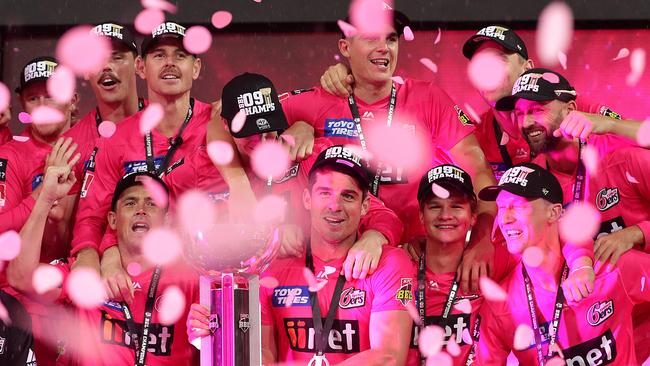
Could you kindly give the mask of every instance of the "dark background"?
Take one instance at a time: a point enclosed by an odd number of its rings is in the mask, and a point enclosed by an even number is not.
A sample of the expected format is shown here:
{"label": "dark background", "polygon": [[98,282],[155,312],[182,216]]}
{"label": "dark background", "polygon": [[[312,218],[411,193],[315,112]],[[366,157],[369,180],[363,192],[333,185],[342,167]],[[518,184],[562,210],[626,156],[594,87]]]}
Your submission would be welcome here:
{"label": "dark background", "polygon": [[[346,17],[349,0],[264,0],[260,3],[250,0],[177,0],[178,14],[167,14],[167,18],[188,26],[201,23],[211,29],[214,37],[211,49],[202,56],[204,68],[192,94],[201,100],[211,101],[220,97],[222,87],[229,79],[245,71],[259,72],[270,77],[279,91],[316,85],[326,67],[338,61],[336,20]],[[463,42],[481,27],[495,23],[514,27],[525,40],[532,58],[536,59],[534,32],[537,17],[548,1],[476,0],[441,1],[404,0],[396,2],[395,7],[404,12],[414,21],[415,41],[401,43],[397,75],[434,81],[439,84],[462,106],[467,105],[479,113],[487,108],[470,85],[466,75],[467,62],[460,52]],[[650,0],[580,0],[567,2],[573,10],[576,21],[576,30],[572,47],[568,54],[567,70],[554,67],[570,79],[582,97],[608,105],[626,116],[643,120],[650,115],[650,73],[646,72],[639,83],[631,88],[624,81],[630,69],[628,58],[612,62],[621,48],[650,50]],[[85,0],[0,0],[0,78],[13,90],[22,67],[31,58],[42,55],[52,55],[60,35],[75,24],[92,24],[110,20],[130,25],[142,7],[139,0],[96,1]],[[233,23],[224,29],[216,30],[209,24],[211,15],[218,10],[227,10],[233,14]],[[83,116],[94,106],[94,98],[86,82],[80,79],[78,90],[81,97],[80,111]],[[429,58],[437,64],[439,72],[434,74],[420,64],[421,57]],[[16,132],[23,128],[16,118],[20,108],[14,99],[12,129]],[[144,82],[138,85],[140,96],[147,97]],[[441,43],[434,44],[439,28],[442,32]]]}

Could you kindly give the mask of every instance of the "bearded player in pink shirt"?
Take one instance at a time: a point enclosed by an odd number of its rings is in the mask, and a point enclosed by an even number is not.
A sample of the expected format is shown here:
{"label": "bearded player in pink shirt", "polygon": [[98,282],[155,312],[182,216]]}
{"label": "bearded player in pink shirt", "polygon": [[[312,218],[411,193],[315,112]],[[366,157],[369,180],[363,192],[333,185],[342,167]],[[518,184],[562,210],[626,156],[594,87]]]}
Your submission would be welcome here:
{"label": "bearded player in pink shirt", "polygon": [[[261,277],[275,277],[279,283],[275,288],[261,288],[263,355],[265,364],[297,361],[314,365],[380,365],[389,364],[404,365],[407,354],[411,321],[405,307],[411,301],[414,281],[414,269],[406,253],[400,249],[384,246],[376,272],[366,278],[347,281],[342,273],[342,266],[348,252],[356,240],[360,218],[367,212],[369,205],[368,191],[369,175],[360,158],[343,146],[336,145],[322,151],[309,173],[309,187],[304,190],[303,203],[310,213],[311,221],[310,241],[301,256],[275,260]],[[191,338],[208,334],[206,310],[194,304],[188,320],[192,329]],[[304,275],[305,266],[314,274],[316,283],[309,284]],[[308,286],[322,287],[319,291]]]}
{"label": "bearded player in pink shirt", "polygon": [[592,295],[579,302],[567,302],[560,284],[569,272],[561,251],[558,223],[562,215],[563,192],[559,182],[551,173],[532,163],[522,163],[508,170],[501,179],[499,185],[483,189],[479,194],[482,199],[496,200],[498,208],[497,222],[511,253],[521,257],[527,249],[535,247],[543,253],[543,259],[538,266],[523,261],[500,284],[509,296],[502,302],[488,301],[483,305],[478,361],[481,365],[505,365],[509,351],[513,351],[522,365],[545,365],[553,357],[560,357],[559,363],[570,365],[626,365],[637,364],[632,327],[632,309],[634,305],[650,301],[650,292],[645,285],[645,280],[650,274],[650,255],[637,251],[630,251],[621,256],[616,266],[606,266],[598,262]]}

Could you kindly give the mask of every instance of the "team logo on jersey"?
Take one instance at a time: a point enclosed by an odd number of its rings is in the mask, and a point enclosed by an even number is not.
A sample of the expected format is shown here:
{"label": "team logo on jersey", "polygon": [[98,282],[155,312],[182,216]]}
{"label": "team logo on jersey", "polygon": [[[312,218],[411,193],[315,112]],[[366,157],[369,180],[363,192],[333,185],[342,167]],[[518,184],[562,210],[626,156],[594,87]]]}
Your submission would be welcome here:
{"label": "team logo on jersey", "polygon": [[243,331],[242,332],[246,333],[250,328],[250,319],[249,314],[240,314],[240,318],[238,324],[239,329]]}
{"label": "team logo on jersey", "polygon": [[619,120],[621,119],[621,115],[606,106],[601,106],[598,113],[604,116]]}
{"label": "team logo on jersey", "polygon": [[503,175],[499,181],[499,185],[502,185],[508,183],[516,184],[526,188],[528,182],[527,179],[528,174],[529,174],[535,170],[524,166],[520,166],[518,167],[514,167],[507,170]]}
{"label": "team logo on jersey", "polygon": [[133,289],[136,290],[142,290],[142,287],[140,283],[136,281],[135,281],[131,284],[133,284]]}
{"label": "team logo on jersey", "polygon": [[330,279],[329,278],[328,276],[331,274],[333,274],[336,272],[336,268],[334,267],[325,265],[322,270],[318,272],[318,274],[316,276],[317,279],[326,280]]}
{"label": "team logo on jersey", "polygon": [[458,105],[454,105],[454,110],[456,111],[459,121],[464,125],[469,126],[473,125],[473,123],[469,117],[467,115]]}
{"label": "team logo on jersey", "polygon": [[365,111],[362,116],[362,119],[374,119],[374,115],[373,112],[369,111]]}
{"label": "team logo on jersey", "polygon": [[[99,329],[101,329],[100,335],[102,343],[116,345],[132,349],[135,349],[126,321],[115,318],[102,309]],[[170,356],[174,338],[174,325],[163,325],[156,323],[151,323],[149,330],[149,346],[147,351],[157,356]],[[136,323],[136,329],[142,329],[142,324]]]}
{"label": "team logo on jersey", "polygon": [[501,40],[505,40],[505,35],[504,33],[509,30],[508,29],[500,26],[491,26],[481,29],[478,33],[477,31],[477,35],[480,35],[492,38],[496,38]]}
{"label": "team logo on jersey", "polygon": [[89,189],[91,185],[94,180],[94,175],[91,171],[87,171],[84,177],[80,193],[80,198],[82,198],[86,197]]}
{"label": "team logo on jersey", "polygon": [[285,182],[298,175],[299,167],[300,167],[300,163],[295,163],[295,164],[288,168],[285,173],[283,177],[274,181],[274,183],[279,184]]}
{"label": "team logo on jersey", "polygon": [[307,286],[278,286],[273,289],[272,302],[273,307],[305,306],[311,306],[309,290]]}
{"label": "team logo on jersey", "polygon": [[6,202],[6,185],[3,181],[1,184],[0,182],[0,206],[4,207]]}
{"label": "team logo on jersey", "polygon": [[562,351],[566,365],[606,365],[611,364],[616,360],[617,355],[616,341],[612,333],[609,329],[606,332],[599,336],[572,347],[571,347]]}
{"label": "team logo on jersey", "polygon": [[520,92],[532,92],[536,93],[539,92],[539,88],[538,81],[542,76],[542,74],[536,73],[532,73],[523,75],[517,79],[511,93],[513,95]]}
{"label": "team logo on jersey", "polygon": [[619,203],[620,199],[619,197],[618,188],[607,188],[605,187],[598,192],[596,196],[595,203],[597,208],[601,211],[605,211],[609,209]]}
{"label": "team logo on jersey", "polygon": [[362,290],[356,289],[353,287],[349,287],[351,288],[344,289],[340,296],[339,307],[343,309],[348,309],[365,306],[365,298],[366,292]]}
{"label": "team logo on jersey", "polygon": [[[470,314],[450,314],[446,321],[440,316],[427,316],[425,320],[426,324],[436,325],[442,327],[445,332],[445,337],[443,343],[444,347],[448,344],[449,340],[453,338],[456,343],[460,346],[470,344],[463,337],[464,332],[469,332],[470,322],[471,321]],[[410,348],[418,348],[419,327],[414,324],[412,334]]]}
{"label": "team logo on jersey", "polygon": [[618,231],[624,229],[626,225],[621,215],[614,218],[603,222],[602,222],[599,230],[597,234],[594,239],[595,240],[601,237]]}
{"label": "team logo on jersey", "polygon": [[355,122],[351,119],[343,118],[327,118],[325,122],[324,131],[324,137],[335,137],[356,138],[359,136],[357,131]]}
{"label": "team logo on jersey", "polygon": [[401,278],[400,283],[400,288],[397,290],[395,298],[405,307],[409,302],[413,300],[412,288],[413,286],[413,280],[410,278]]}
{"label": "team logo on jersey", "polygon": [[38,174],[33,177],[31,186],[33,191],[43,182],[44,174],[42,173],[40,174]]}
{"label": "team logo on jersey", "polygon": [[[239,109],[249,116],[267,113],[275,111],[276,106],[271,97],[272,89],[269,87],[265,87],[253,92],[249,92],[239,95],[237,99]],[[268,121],[264,119],[258,119],[256,122],[258,129],[262,130],[270,128]]]}
{"label": "team logo on jersey", "polygon": [[609,318],[614,314],[614,307],[613,300],[607,300],[609,301],[597,302],[592,305],[587,312],[586,317],[588,323],[592,326],[596,326],[602,323]]}
{"label": "team logo on jersey", "polygon": [[[329,334],[324,338],[326,339],[324,353],[342,353],[347,354],[360,352],[360,345],[359,324],[358,320],[351,320],[335,319]],[[316,352],[315,339],[315,331],[312,318],[284,318],[284,327],[289,343],[290,347],[293,351],[312,353]]]}

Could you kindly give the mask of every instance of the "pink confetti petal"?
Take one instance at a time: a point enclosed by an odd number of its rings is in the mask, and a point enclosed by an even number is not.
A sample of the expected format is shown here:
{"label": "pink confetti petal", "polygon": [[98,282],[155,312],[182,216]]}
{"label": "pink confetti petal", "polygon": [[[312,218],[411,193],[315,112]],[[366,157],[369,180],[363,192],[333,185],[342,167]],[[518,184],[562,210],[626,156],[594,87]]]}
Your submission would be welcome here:
{"label": "pink confetti petal", "polygon": [[10,103],[11,99],[11,94],[9,90],[5,84],[1,82],[0,83],[0,112],[6,110],[8,107]]}
{"label": "pink confetti petal", "polygon": [[392,25],[392,11],[386,11],[384,1],[380,0],[353,0],[350,6],[350,12],[349,12],[351,24],[362,34],[375,35],[385,34]]}
{"label": "pink confetti petal", "polygon": [[62,122],[65,118],[63,113],[57,109],[46,105],[43,105],[36,107],[31,115],[32,120],[34,124],[51,124],[58,123]]}
{"label": "pink confetti petal", "polygon": [[563,52],[560,51],[558,54],[558,61],[563,69],[566,70],[567,68],[567,55]]}
{"label": "pink confetti petal", "polygon": [[404,81],[402,77],[398,76],[394,76],[390,78],[392,79],[391,80],[398,84],[403,85],[404,83]]}
{"label": "pink confetti petal", "polygon": [[449,191],[439,185],[435,183],[433,183],[432,186],[432,192],[438,197],[443,199],[447,199],[450,195]]}
{"label": "pink confetti petal", "polygon": [[414,35],[410,27],[409,26],[405,26],[403,31],[404,37],[404,38],[406,41],[410,41],[414,40]]}
{"label": "pink confetti petal", "polygon": [[154,228],[149,231],[143,239],[142,248],[142,254],[147,260],[153,264],[160,265],[165,265],[170,263],[177,259],[181,253],[181,245],[180,240],[175,232],[171,230],[163,228]]}
{"label": "pink confetti petal", "polygon": [[337,20],[337,24],[346,38],[352,37],[356,35],[357,34],[357,30],[355,27],[348,23],[342,20]]}
{"label": "pink confetti petal", "polygon": [[455,339],[456,337],[452,335],[449,340],[446,347],[446,351],[452,356],[456,357],[460,355],[461,350]]}
{"label": "pink confetti petal", "polygon": [[0,301],[0,321],[1,321],[6,324],[4,325],[10,326],[12,323],[11,318],[10,320],[9,314],[5,306]]}
{"label": "pink confetti petal", "polygon": [[440,27],[439,26],[438,31],[435,41],[434,40],[434,45],[439,43],[441,40],[441,35],[442,31]]}
{"label": "pink confetti petal", "polygon": [[616,57],[612,60],[615,61],[628,57],[630,54],[630,52],[628,48],[621,48],[618,53]]}
{"label": "pink confetti petal", "polygon": [[273,177],[273,179],[281,178],[285,173],[290,163],[290,158],[287,149],[279,143],[274,141],[262,141],[251,154],[251,163],[253,170],[260,178],[265,179],[269,177]]}
{"label": "pink confetti petal", "polygon": [[110,138],[115,132],[117,127],[116,124],[110,121],[102,121],[98,127],[98,132],[100,136],[106,138]]}
{"label": "pink confetti petal", "polygon": [[630,173],[626,171],[626,178],[630,183],[637,184],[639,183],[637,179],[634,176],[630,175]]}
{"label": "pink confetti petal", "polygon": [[527,348],[532,344],[534,344],[534,334],[533,329],[529,326],[525,324],[520,324],[515,330],[513,346],[515,350],[523,350]]}
{"label": "pink confetti petal", "polygon": [[558,75],[554,73],[547,72],[542,74],[542,78],[551,83],[555,84],[559,83],[560,80]]}
{"label": "pink confetti petal", "polygon": [[640,147],[649,147],[650,145],[650,119],[648,119],[642,123],[637,133],[636,139]]}
{"label": "pink confetti petal", "polygon": [[268,195],[259,200],[254,212],[254,219],[256,223],[267,225],[277,225],[284,221],[286,209],[286,202],[282,197],[274,195]]}
{"label": "pink confetti petal", "polygon": [[295,138],[291,135],[285,134],[287,135],[281,135],[280,137],[284,142],[290,146],[295,146]]}
{"label": "pink confetti petal", "polygon": [[160,323],[169,325],[175,323],[184,315],[186,303],[185,295],[179,287],[175,286],[168,286],[158,300],[159,302],[157,307],[158,313],[158,318]]}
{"label": "pink confetti petal", "polygon": [[344,146],[351,151],[354,154],[358,156],[362,159],[367,162],[371,161],[373,157],[373,154],[368,150],[364,150],[361,146],[357,145],[350,144]]}
{"label": "pink confetti petal", "polygon": [[43,294],[53,289],[60,287],[63,281],[63,277],[62,273],[59,269],[52,265],[46,264],[40,264],[36,269],[33,274],[32,281],[32,285],[37,294]]}
{"label": "pink confetti petal", "polygon": [[64,65],[59,65],[50,78],[46,81],[47,90],[54,100],[62,104],[68,103],[73,97],[76,87],[76,82],[74,73]]}
{"label": "pink confetti petal", "polygon": [[144,111],[142,112],[139,124],[140,134],[144,135],[154,129],[161,121],[164,116],[164,109],[159,103],[153,103],[148,105]]}
{"label": "pink confetti petal", "polygon": [[507,293],[494,281],[487,277],[481,277],[479,280],[479,285],[482,293],[487,300],[497,302],[504,302],[507,298]]}
{"label": "pink confetti petal", "polygon": [[495,53],[491,52],[481,52],[473,56],[468,65],[468,76],[474,87],[480,91],[493,91],[500,87],[507,75],[506,65],[502,58]]}
{"label": "pink confetti petal", "polygon": [[201,54],[205,52],[210,48],[212,41],[212,35],[206,27],[197,25],[191,27],[186,30],[183,40],[184,47],[190,52],[194,54]]}
{"label": "pink confetti petal", "polygon": [[340,55],[336,54],[335,53],[334,58],[336,61],[340,61],[341,59]]}
{"label": "pink confetti petal", "polygon": [[474,340],[473,339],[471,335],[470,336],[469,328],[465,328],[462,333],[462,338],[463,342],[467,344],[472,345]]}
{"label": "pink confetti petal", "polygon": [[546,362],[545,366],[564,366],[566,365],[566,361],[565,360],[561,358],[556,356]]}
{"label": "pink confetti petal", "polygon": [[425,67],[431,71],[431,72],[436,73],[438,72],[438,68],[436,64],[431,60],[428,58],[421,58],[420,61]]}
{"label": "pink confetti petal", "polygon": [[0,234],[0,260],[9,261],[13,260],[20,252],[21,248],[21,237],[16,231],[10,230]]}
{"label": "pink confetti petal", "polygon": [[529,267],[535,268],[539,266],[543,262],[544,258],[544,251],[536,246],[532,246],[525,249],[523,253],[522,258],[525,264]]}
{"label": "pink confetti petal", "polygon": [[445,337],[445,331],[440,327],[435,325],[431,325],[426,327],[420,332],[418,340],[418,344],[420,352],[423,356],[428,358],[433,356],[437,354],[441,351]]}
{"label": "pink confetti petal", "polygon": [[413,321],[416,325],[420,325],[421,324],[418,310],[416,309],[414,304],[412,303],[414,302],[408,302],[405,306],[406,309],[409,315]]}
{"label": "pink confetti petal", "polygon": [[234,152],[232,146],[228,143],[224,141],[211,141],[207,146],[207,152],[213,164],[218,165],[228,165],[233,160],[234,156]]}
{"label": "pink confetti petal", "polygon": [[452,357],[448,354],[444,352],[440,352],[440,353],[434,355],[427,358],[426,362],[426,366],[453,366],[453,361]]}
{"label": "pink confetti petal", "polygon": [[298,292],[299,289],[294,289],[296,288],[292,289],[289,289],[289,291],[286,298],[284,306],[287,307],[287,308],[292,306],[295,298],[297,296]]}
{"label": "pink confetti petal", "polygon": [[275,277],[269,276],[265,276],[259,280],[259,286],[267,288],[272,289],[278,286],[279,286],[279,282]]}
{"label": "pink confetti petal", "polygon": [[631,70],[627,77],[626,82],[627,86],[635,86],[639,81],[644,72],[646,64],[646,54],[645,49],[637,48],[632,51],[630,58],[630,66]]}
{"label": "pink confetti petal", "polygon": [[472,308],[471,303],[468,299],[461,299],[458,303],[454,305],[454,308],[459,311],[466,314],[470,314],[472,312]]}
{"label": "pink confetti petal", "polygon": [[592,146],[594,145],[588,145],[584,148],[582,159],[584,163],[588,173],[592,176],[598,174],[599,168],[599,160],[600,158],[597,149]]}
{"label": "pink confetti petal", "polygon": [[21,112],[18,114],[18,118],[21,123],[28,124],[33,122],[32,118],[30,114],[26,112]]}
{"label": "pink confetti petal", "polygon": [[476,111],[470,104],[466,103],[465,102],[463,110],[466,110],[469,115],[475,123],[479,124],[481,123],[481,119],[479,115]]}
{"label": "pink confetti petal", "polygon": [[168,203],[168,194],[164,187],[157,181],[150,177],[142,176],[141,179],[142,184],[150,195],[152,199],[157,206],[162,208],[167,207]]}
{"label": "pink confetti petal", "polygon": [[317,280],[313,273],[312,272],[309,268],[305,267],[304,269],[303,267],[303,275],[308,284],[309,288],[309,291],[313,292],[317,292],[324,287],[327,282],[326,280],[321,281]]}
{"label": "pink confetti petal", "polygon": [[214,27],[218,29],[222,29],[229,25],[232,21],[233,17],[231,13],[227,11],[218,11],[213,14],[211,18],[211,22]]}
{"label": "pink confetti petal", "polygon": [[231,124],[231,128],[233,133],[238,133],[243,127],[246,121],[246,115],[244,111],[240,110],[234,117]]}
{"label": "pink confetti petal", "polygon": [[582,243],[592,240],[600,225],[600,214],[598,210],[590,204],[586,203],[579,203],[575,204],[572,204],[565,212],[559,223],[559,227],[560,235],[565,242]]}
{"label": "pink confetti petal", "polygon": [[29,137],[25,136],[13,136],[13,140],[20,142],[25,142],[29,141]]}
{"label": "pink confetti petal", "polygon": [[138,276],[141,274],[142,270],[142,268],[140,264],[136,262],[132,262],[128,264],[126,269],[128,274],[133,277]]}
{"label": "pink confetti petal", "polygon": [[80,76],[101,71],[111,54],[112,48],[109,40],[105,37],[99,37],[91,32],[91,26],[78,26],[66,31],[57,44],[56,51],[56,56],[62,65],[69,67],[71,71]]}
{"label": "pink confetti petal", "polygon": [[183,228],[191,235],[196,235],[199,233],[207,233],[216,221],[217,214],[214,205],[206,195],[199,191],[189,191],[181,195],[178,203],[177,218]]}
{"label": "pink confetti petal", "polygon": [[509,141],[509,135],[507,133],[503,133],[500,141],[500,145],[503,146],[507,145]]}
{"label": "pink confetti petal", "polygon": [[165,21],[165,16],[163,11],[159,9],[153,8],[146,8],[139,12],[134,21],[134,25],[136,30],[140,33],[146,35],[151,34],[154,29],[159,25]]}
{"label": "pink confetti petal", "polygon": [[536,35],[537,52],[542,63],[551,66],[557,65],[559,52],[566,53],[570,46],[573,36],[573,17],[572,12],[569,6],[562,2],[557,1],[549,4],[542,12],[539,17]]}
{"label": "pink confetti petal", "polygon": [[367,129],[366,138],[369,142],[368,147],[374,158],[389,166],[401,168],[407,170],[415,167],[417,159],[413,157],[424,157],[427,153],[424,148],[422,142],[416,135],[412,129],[405,128],[404,125],[394,125],[388,127],[382,123]]}
{"label": "pink confetti petal", "polygon": [[68,277],[65,286],[67,292],[71,301],[79,307],[86,309],[94,308],[100,305],[106,298],[106,294],[104,285],[98,273],[93,269],[81,267],[72,271]]}
{"label": "pink confetti petal", "polygon": [[144,8],[155,9],[166,11],[170,13],[176,13],[177,9],[175,5],[163,0],[142,0],[141,3]]}
{"label": "pink confetti petal", "polygon": [[261,3],[263,1],[261,0],[252,0],[257,3]]}

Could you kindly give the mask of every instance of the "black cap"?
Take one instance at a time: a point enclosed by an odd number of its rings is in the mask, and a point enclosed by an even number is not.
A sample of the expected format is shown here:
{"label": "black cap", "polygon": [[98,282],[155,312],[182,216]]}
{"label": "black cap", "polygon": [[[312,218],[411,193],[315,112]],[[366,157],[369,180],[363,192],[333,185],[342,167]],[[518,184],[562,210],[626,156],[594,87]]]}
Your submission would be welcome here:
{"label": "black cap", "polygon": [[38,57],[31,60],[23,67],[20,77],[20,85],[15,90],[18,94],[27,87],[27,86],[37,82],[45,82],[52,76],[54,69],[58,66],[58,62],[55,58],[47,56],[42,57]]}
{"label": "black cap", "polygon": [[520,55],[527,60],[528,58],[528,54],[526,46],[522,39],[512,30],[503,26],[493,25],[492,26],[484,27],[466,41],[462,49],[463,55],[470,60],[478,48],[484,41],[492,41],[498,43],[507,50]]}
{"label": "black cap", "polygon": [[[398,36],[402,36],[405,28],[411,24],[410,20],[404,13],[397,10],[392,9],[388,8],[388,4],[384,4],[385,6],[385,11],[393,11],[393,26]],[[344,22],[351,23],[350,18],[346,17]],[[341,33],[341,38],[346,38],[345,34]]]}
{"label": "black cap", "polygon": [[[241,138],[274,131],[283,131],[289,127],[275,88],[272,82],[266,76],[250,73],[244,73],[230,80],[224,87],[222,91],[222,107],[221,116],[227,120],[232,135],[237,138]],[[241,130],[232,133],[232,123],[235,116],[241,109],[246,115],[246,120]]]}
{"label": "black cap", "polygon": [[185,35],[186,27],[183,26],[177,23],[168,21],[160,24],[152,30],[151,34],[147,34],[144,38],[141,44],[141,55],[144,57],[147,53],[158,40],[165,38],[173,38],[177,39],[181,42],[181,46],[184,48],[183,44],[183,40]]}
{"label": "black cap", "polygon": [[310,170],[309,174],[310,178],[319,168],[326,166],[334,168],[335,170],[348,175],[356,179],[363,191],[369,190],[370,180],[370,175],[363,160],[350,149],[342,145],[335,145],[326,149],[320,153]]}
{"label": "black cap", "polygon": [[427,199],[429,196],[433,194],[432,186],[434,183],[446,189],[452,189],[465,194],[471,199],[476,200],[476,197],[470,175],[462,169],[454,165],[445,164],[434,167],[421,177],[418,189],[417,198],[420,203]]}
{"label": "black cap", "polygon": [[506,171],[501,178],[498,185],[486,187],[479,192],[479,198],[486,201],[495,201],[500,191],[503,190],[522,197],[533,199],[541,198],[555,204],[563,204],[563,193],[562,188],[558,180],[552,173],[533,163],[522,163],[514,166]]}
{"label": "black cap", "polygon": [[108,38],[112,41],[125,45],[127,48],[136,53],[138,52],[137,46],[135,41],[135,37],[128,27],[116,23],[110,22],[99,24],[92,28],[91,32],[99,36],[103,36]]}
{"label": "black cap", "polygon": [[576,99],[577,93],[565,77],[554,71],[542,68],[535,68],[525,71],[516,81],[512,90],[512,95],[501,98],[496,104],[497,110],[505,111],[509,111],[514,109],[517,100],[521,98],[533,101],[541,101],[558,100],[566,102]]}
{"label": "black cap", "polygon": [[112,200],[111,207],[112,210],[115,211],[117,202],[122,194],[129,188],[138,185],[143,185],[143,180],[148,179],[152,179],[161,185],[169,196],[169,190],[167,186],[161,178],[154,174],[147,172],[133,172],[123,176],[117,184],[115,188]]}

